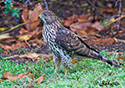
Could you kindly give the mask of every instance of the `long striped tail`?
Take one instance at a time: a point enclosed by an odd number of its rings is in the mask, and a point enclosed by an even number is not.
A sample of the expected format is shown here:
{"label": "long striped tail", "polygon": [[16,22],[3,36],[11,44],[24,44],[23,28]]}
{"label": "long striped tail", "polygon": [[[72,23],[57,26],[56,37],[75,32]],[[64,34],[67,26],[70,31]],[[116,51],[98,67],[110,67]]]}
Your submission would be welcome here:
{"label": "long striped tail", "polygon": [[101,60],[105,62],[106,62],[112,66],[112,65],[116,67],[121,67],[121,66],[111,60],[108,59],[101,55],[97,52],[93,50],[90,50],[89,55],[88,56],[93,58],[96,59]]}

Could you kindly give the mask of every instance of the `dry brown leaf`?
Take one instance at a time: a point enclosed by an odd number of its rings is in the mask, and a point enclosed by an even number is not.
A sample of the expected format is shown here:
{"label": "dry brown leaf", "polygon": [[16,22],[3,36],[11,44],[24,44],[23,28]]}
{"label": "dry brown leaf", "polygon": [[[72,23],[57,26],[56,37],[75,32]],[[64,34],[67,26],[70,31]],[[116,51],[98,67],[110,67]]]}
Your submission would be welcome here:
{"label": "dry brown leaf", "polygon": [[88,14],[81,14],[79,17],[79,18],[88,19],[88,18],[90,15],[90,13],[86,13]]}
{"label": "dry brown leaf", "polygon": [[29,58],[33,60],[33,61],[38,60],[39,62],[40,58],[40,55],[42,54],[32,53],[27,53],[25,54],[21,55],[23,54],[19,55],[15,55],[7,57],[4,57],[4,59],[7,59],[10,58],[8,59],[17,57],[24,58]]}
{"label": "dry brown leaf", "polygon": [[122,55],[119,51],[119,54],[117,58],[117,60],[121,60],[121,59],[125,58],[123,55],[123,53]]}
{"label": "dry brown leaf", "polygon": [[5,45],[1,44],[1,48],[5,50],[13,50],[12,47],[13,46]]}
{"label": "dry brown leaf", "polygon": [[4,40],[4,43],[11,44],[9,43],[15,42],[18,40],[14,38],[12,38],[10,39]]}
{"label": "dry brown leaf", "polygon": [[41,39],[36,38],[31,42],[43,44],[45,45],[45,42]]}
{"label": "dry brown leaf", "polygon": [[96,23],[92,24],[92,27],[98,30],[99,31],[103,30],[104,28],[104,26],[99,23],[101,22],[94,22]]}
{"label": "dry brown leaf", "polygon": [[72,59],[72,63],[75,63],[79,60],[76,59]]}
{"label": "dry brown leaf", "polygon": [[12,46],[6,45],[1,44],[1,47],[5,50],[9,50],[13,51],[20,48],[26,44],[24,42],[20,43],[22,42],[19,42],[15,44],[10,45]]}
{"label": "dry brown leaf", "polygon": [[84,23],[76,22],[78,23],[74,23],[70,25],[70,29],[74,32],[79,32],[79,30],[87,30],[90,25],[91,27],[91,23],[89,22]]}
{"label": "dry brown leaf", "polygon": [[41,57],[44,59],[52,58],[52,54],[41,54]]}
{"label": "dry brown leaf", "polygon": [[64,26],[68,27],[69,25],[70,27],[70,23],[71,24],[76,21],[77,21],[78,17],[78,15],[74,14],[73,16],[65,18],[67,19],[65,20],[64,21]]}
{"label": "dry brown leaf", "polygon": [[114,38],[100,38],[102,39],[97,38],[95,39],[90,39],[92,40],[88,42],[89,44],[95,46],[99,46],[110,45],[114,43]]}
{"label": "dry brown leaf", "polygon": [[36,84],[40,84],[43,80],[45,78],[42,78],[46,75],[45,74],[42,74],[42,76],[33,81],[36,82],[38,83]]}
{"label": "dry brown leaf", "polygon": [[7,72],[4,73],[2,78],[5,79],[9,79],[7,78],[13,76],[12,73],[8,72]]}
{"label": "dry brown leaf", "polygon": [[21,41],[26,41],[30,39],[32,35],[28,34],[26,34],[19,37],[20,42]]}
{"label": "dry brown leaf", "polygon": [[0,40],[11,38],[13,37],[8,34],[10,33],[5,33],[7,34],[1,34],[0,36]]}
{"label": "dry brown leaf", "polygon": [[89,21],[88,18],[90,15],[90,13],[86,14],[83,14],[79,16],[78,21],[79,22],[85,22]]}
{"label": "dry brown leaf", "polygon": [[35,60],[39,61],[40,60],[40,56],[39,58],[40,54],[34,53],[29,53],[24,55],[29,58],[31,58],[34,62]]}
{"label": "dry brown leaf", "polygon": [[65,20],[64,22],[64,26],[68,27],[68,25],[69,27],[72,22],[73,24],[73,20]]}
{"label": "dry brown leaf", "polygon": [[76,22],[78,23],[74,23],[70,25],[71,30],[73,28],[78,30],[83,29],[87,29],[87,27],[91,26],[91,23],[89,22],[84,23]]}
{"label": "dry brown leaf", "polygon": [[30,33],[32,35],[31,39],[37,38],[38,36],[42,34],[42,29],[44,28],[40,27],[37,27],[35,31],[34,29],[34,31]]}
{"label": "dry brown leaf", "polygon": [[6,72],[4,73],[2,78],[4,79],[8,79],[13,82],[14,80],[18,81],[23,78],[32,77],[33,79],[33,74],[30,72],[26,73],[18,74],[14,76],[13,74],[9,72]]}
{"label": "dry brown leaf", "polygon": [[23,28],[21,28],[21,30],[19,32],[21,35],[29,32]]}
{"label": "dry brown leaf", "polygon": [[[31,21],[33,21],[37,20],[39,15],[41,11],[45,10],[46,9],[42,9],[41,4],[39,2],[35,7],[35,8],[32,12],[30,9],[29,14],[29,20]],[[30,24],[30,28],[31,30],[36,28],[37,26],[40,22],[40,20],[37,21]]]}
{"label": "dry brown leaf", "polygon": [[78,22],[87,22],[88,20],[89,19],[79,18],[78,17]]}
{"label": "dry brown leaf", "polygon": [[[29,17],[28,19],[29,13],[27,5],[24,10],[25,11],[23,11],[21,16],[23,21],[25,22],[29,22]],[[26,30],[30,30],[30,24],[26,24],[25,27],[28,29]]]}
{"label": "dry brown leaf", "polygon": [[37,60],[39,63],[40,57],[41,56],[43,61],[43,59],[48,60],[50,58],[52,58],[52,54],[43,54],[31,53],[27,53],[25,54],[21,55],[23,54],[19,55],[15,55],[7,57],[4,57],[4,59],[9,59],[17,57],[24,58],[29,58],[33,60],[33,61]]}
{"label": "dry brown leaf", "polygon": [[28,30],[32,30],[35,29],[40,22],[40,20],[37,21],[34,20],[37,20],[40,13],[40,12],[44,10],[44,8],[43,10],[40,3],[38,3],[35,7],[35,9],[33,11],[31,10],[28,11],[28,9],[26,6],[25,8],[21,16],[22,16],[22,18],[24,22],[28,22],[35,21],[36,22],[29,23],[31,24],[26,24],[25,26]]}

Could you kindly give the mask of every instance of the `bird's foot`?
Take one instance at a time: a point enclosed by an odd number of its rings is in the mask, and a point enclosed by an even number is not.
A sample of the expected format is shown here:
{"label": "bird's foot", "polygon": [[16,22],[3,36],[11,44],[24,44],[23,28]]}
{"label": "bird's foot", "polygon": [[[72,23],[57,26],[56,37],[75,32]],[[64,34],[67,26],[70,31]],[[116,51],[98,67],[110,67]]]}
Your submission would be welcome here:
{"label": "bird's foot", "polygon": [[67,68],[65,68],[65,76],[67,76]]}

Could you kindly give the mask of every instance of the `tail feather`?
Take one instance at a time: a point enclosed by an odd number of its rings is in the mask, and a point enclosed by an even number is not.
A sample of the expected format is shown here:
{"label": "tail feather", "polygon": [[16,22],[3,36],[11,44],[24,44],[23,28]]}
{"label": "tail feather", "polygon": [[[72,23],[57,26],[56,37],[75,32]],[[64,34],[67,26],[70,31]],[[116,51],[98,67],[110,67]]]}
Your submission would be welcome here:
{"label": "tail feather", "polygon": [[112,65],[116,67],[121,67],[121,66],[111,60],[108,59],[101,55],[97,52],[92,50],[91,49],[88,56],[93,58],[96,59],[101,60],[105,62],[106,62],[112,66]]}

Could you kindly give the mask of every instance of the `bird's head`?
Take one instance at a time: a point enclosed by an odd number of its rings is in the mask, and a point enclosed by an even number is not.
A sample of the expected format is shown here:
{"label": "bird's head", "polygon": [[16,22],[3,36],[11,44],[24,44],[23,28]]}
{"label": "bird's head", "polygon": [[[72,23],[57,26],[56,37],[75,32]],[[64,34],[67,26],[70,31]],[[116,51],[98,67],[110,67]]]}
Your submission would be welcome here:
{"label": "bird's head", "polygon": [[50,24],[56,21],[57,20],[57,16],[51,11],[47,10],[45,10],[41,12],[39,16],[39,18],[43,20],[45,22],[43,23]]}

